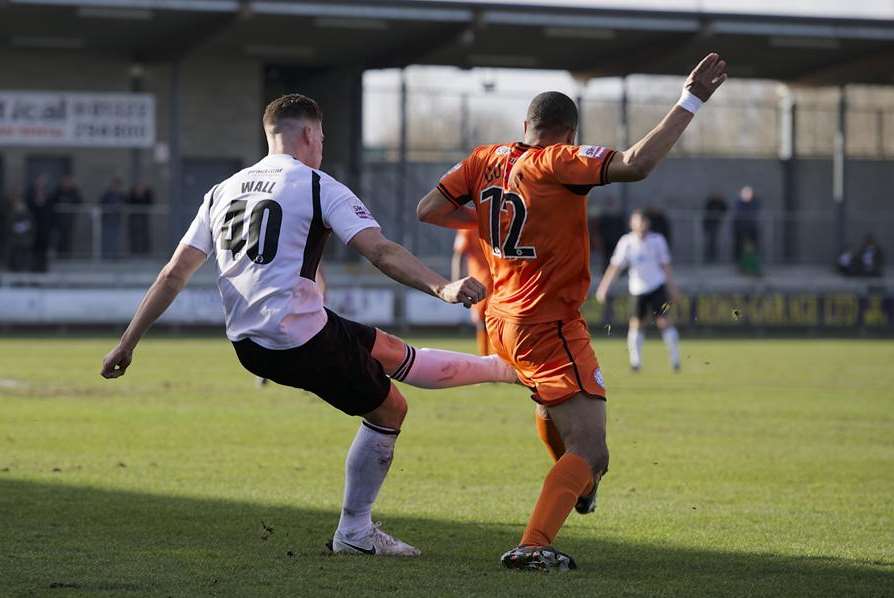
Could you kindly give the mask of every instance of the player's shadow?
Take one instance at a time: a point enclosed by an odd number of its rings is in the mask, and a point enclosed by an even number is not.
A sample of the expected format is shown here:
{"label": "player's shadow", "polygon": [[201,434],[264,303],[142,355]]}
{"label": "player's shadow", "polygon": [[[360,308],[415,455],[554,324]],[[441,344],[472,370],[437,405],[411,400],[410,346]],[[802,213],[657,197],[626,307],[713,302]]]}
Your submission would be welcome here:
{"label": "player's shadow", "polygon": [[890,596],[894,591],[894,571],[889,563],[870,563],[836,559],[749,554],[587,539],[564,538],[561,547],[577,557],[582,568],[572,574],[550,575],[503,571],[498,564],[499,553],[517,540],[518,525],[459,522],[389,515],[386,528],[425,550],[423,559],[329,556],[323,545],[337,522],[337,513],[308,509],[145,494],[19,481],[0,478],[0,596],[88,595],[239,596],[399,595],[522,596],[762,596]]}

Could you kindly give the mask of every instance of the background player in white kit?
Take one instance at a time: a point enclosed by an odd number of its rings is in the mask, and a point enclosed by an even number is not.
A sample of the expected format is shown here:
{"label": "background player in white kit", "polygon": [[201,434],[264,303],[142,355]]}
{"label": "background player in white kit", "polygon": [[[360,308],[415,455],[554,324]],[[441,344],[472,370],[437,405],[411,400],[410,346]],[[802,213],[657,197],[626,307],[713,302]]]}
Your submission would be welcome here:
{"label": "background player in white kit", "polygon": [[633,302],[628,332],[628,349],[631,368],[637,372],[642,364],[642,348],[649,316],[654,316],[669,354],[672,368],[676,371],[680,371],[679,335],[667,313],[671,303],[680,297],[672,276],[670,252],[664,236],[649,230],[650,220],[639,210],[635,210],[630,217],[630,231],[619,240],[610,263],[598,286],[595,299],[604,304],[610,286],[620,271],[629,267],[629,291]]}
{"label": "background player in white kit", "polygon": [[325,308],[315,277],[326,240],[332,232],[394,280],[453,303],[474,304],[485,296],[484,286],[472,277],[450,282],[425,266],[404,248],[386,239],[365,205],[346,187],[318,169],[322,160],[322,113],[314,100],[294,93],[272,101],[265,111],[263,123],[270,151],[264,159],[213,187],[205,197],[194,220],[171,259],[147,293],[118,345],[104,359],[101,374],[108,379],[122,376],[130,364],[135,347],[148,328],[162,315],[198,268],[213,254],[219,269],[218,284],[226,314],[226,332],[242,365],[253,374],[280,384],[308,390],[347,414],[364,416],[347,457],[344,501],[338,527],[329,546],[334,552],[413,556],[421,552],[382,531],[371,519],[371,508],[392,462],[394,446],[408,406],[391,378],[425,388],[442,388],[482,382],[516,382],[515,372],[496,356],[484,357],[430,349],[417,349],[380,330],[344,319]]}

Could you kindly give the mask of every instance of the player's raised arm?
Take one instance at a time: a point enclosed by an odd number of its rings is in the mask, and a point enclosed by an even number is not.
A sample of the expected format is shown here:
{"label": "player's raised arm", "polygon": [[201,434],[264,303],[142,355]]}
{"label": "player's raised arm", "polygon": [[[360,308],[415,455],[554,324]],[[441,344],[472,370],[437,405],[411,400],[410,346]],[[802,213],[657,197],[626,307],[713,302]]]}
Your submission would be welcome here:
{"label": "player's raised arm", "polygon": [[206,261],[206,253],[186,244],[180,244],[169,262],[162,270],[140,303],[132,320],[115,348],[104,358],[101,373],[104,378],[116,378],[123,375],[131,362],[133,351],[144,334],[167,309],[186,285],[192,276]]}
{"label": "player's raised arm", "polygon": [[486,295],[486,290],[483,284],[471,276],[451,282],[430,269],[404,247],[384,237],[378,227],[365,229],[359,232],[350,240],[349,245],[360,253],[387,276],[400,283],[437,297],[448,303],[461,303],[467,307],[482,300]]}
{"label": "player's raised arm", "polygon": [[467,206],[460,206],[446,197],[440,189],[436,188],[429,192],[418,204],[416,212],[419,221],[451,229],[471,229],[477,227],[477,216],[474,208]]}
{"label": "player's raised arm", "polygon": [[477,214],[471,199],[471,190],[469,182],[472,176],[469,170],[475,163],[475,151],[470,156],[457,164],[442,176],[436,188],[429,192],[418,204],[416,212],[419,221],[447,228],[458,229],[471,229],[477,227]]}
{"label": "player's raised arm", "polygon": [[614,156],[607,168],[606,176],[607,182],[630,182],[644,179],[669,152],[693,118],[695,113],[727,79],[726,63],[717,53],[711,53],[702,60],[690,74],[684,85],[683,93],[679,101],[654,129],[629,149]]}

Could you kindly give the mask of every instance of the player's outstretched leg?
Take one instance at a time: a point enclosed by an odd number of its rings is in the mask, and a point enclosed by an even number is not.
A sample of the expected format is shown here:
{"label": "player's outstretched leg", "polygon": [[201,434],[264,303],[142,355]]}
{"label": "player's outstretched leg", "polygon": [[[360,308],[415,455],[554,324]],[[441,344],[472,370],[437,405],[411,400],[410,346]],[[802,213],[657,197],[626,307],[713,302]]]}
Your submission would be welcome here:
{"label": "player's outstretched leg", "polygon": [[329,546],[334,553],[381,555],[379,556],[419,556],[422,552],[384,532],[379,525],[372,522],[371,513],[372,507],[391,465],[396,440],[407,409],[406,401],[393,384],[384,403],[372,412],[365,415],[347,455],[345,466],[345,492],[339,525]]}
{"label": "player's outstretched leg", "polygon": [[521,569],[552,569],[563,570],[575,568],[574,559],[555,550],[551,545],[563,523],[579,498],[592,484],[596,486],[608,466],[608,452],[605,442],[605,405],[603,401],[583,394],[579,394],[560,404],[549,408],[549,413],[562,437],[566,450],[547,475],[537,502],[521,541],[520,546],[505,553],[501,559],[504,567]]}
{"label": "player's outstretched leg", "polygon": [[371,355],[381,363],[385,370],[392,378],[420,388],[438,389],[489,382],[515,383],[517,379],[516,371],[497,355],[478,356],[457,352],[424,348],[418,349],[409,345],[399,338],[378,329],[376,339]]}
{"label": "player's outstretched leg", "polygon": [[627,338],[630,366],[633,371],[638,371],[642,365],[641,357],[644,340],[644,333],[640,326],[641,321],[637,318],[631,318],[629,321],[629,326]]}
{"label": "player's outstretched leg", "polygon": [[668,317],[658,317],[656,322],[661,332],[662,338],[667,348],[672,368],[678,372],[681,368],[681,364],[679,346],[679,335],[677,330]]}

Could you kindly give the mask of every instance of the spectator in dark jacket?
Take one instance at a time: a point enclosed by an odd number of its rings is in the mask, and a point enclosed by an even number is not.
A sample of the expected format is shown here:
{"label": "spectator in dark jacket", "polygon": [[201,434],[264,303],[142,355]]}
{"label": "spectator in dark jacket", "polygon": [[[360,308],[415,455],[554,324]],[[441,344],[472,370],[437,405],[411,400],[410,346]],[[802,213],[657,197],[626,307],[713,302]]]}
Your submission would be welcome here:
{"label": "spectator in dark jacket", "polygon": [[32,269],[37,272],[46,272],[48,268],[48,255],[55,218],[54,207],[48,187],[46,174],[37,175],[26,193],[26,204],[31,215],[34,227],[33,244],[33,258],[31,262]]}
{"label": "spectator in dark jacket", "polygon": [[154,201],[153,190],[142,181],[138,181],[130,190],[127,201],[129,207],[134,209],[129,216],[128,226],[129,230],[130,250],[132,255],[145,255],[149,253],[151,248],[151,242],[150,217],[147,211],[152,205]]}
{"label": "spectator in dark jacket", "polygon": [[75,221],[75,216],[72,209],[83,203],[82,196],[75,182],[74,178],[70,175],[65,175],[51,198],[54,206],[57,241],[56,246],[59,256],[67,257],[71,255]]}

